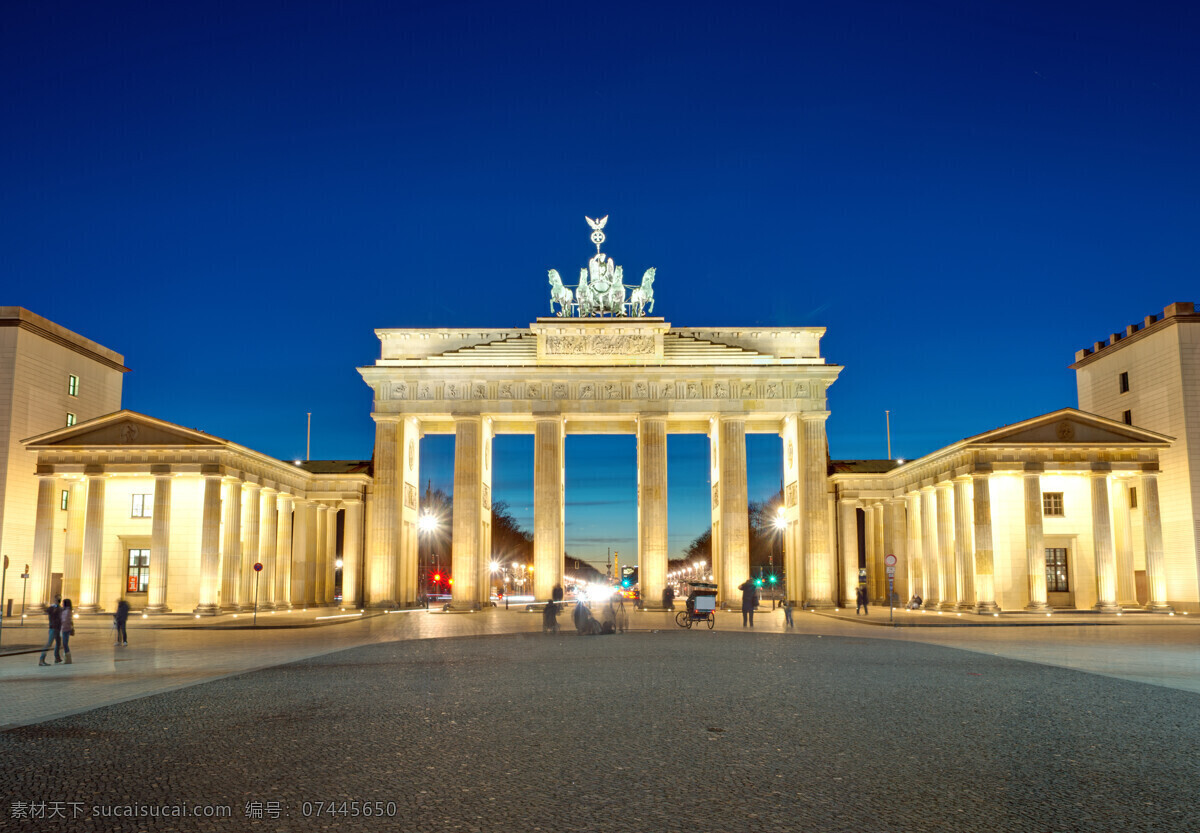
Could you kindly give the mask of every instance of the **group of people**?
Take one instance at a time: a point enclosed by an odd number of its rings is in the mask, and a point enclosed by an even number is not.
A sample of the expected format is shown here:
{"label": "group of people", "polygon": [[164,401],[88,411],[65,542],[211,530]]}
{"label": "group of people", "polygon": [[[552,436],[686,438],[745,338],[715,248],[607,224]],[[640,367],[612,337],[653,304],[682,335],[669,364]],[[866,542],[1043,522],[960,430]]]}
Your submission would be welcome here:
{"label": "group of people", "polygon": [[[573,623],[578,633],[582,635],[608,634],[626,631],[628,627],[628,616],[622,599],[618,605],[614,605],[611,597],[603,606],[600,620],[596,619],[589,608],[582,600],[578,601],[572,615]],[[561,585],[556,584],[552,592],[552,598],[543,608],[543,632],[558,633],[559,629],[557,617],[563,602],[564,593]]]}
{"label": "group of people", "polygon": [[[53,604],[47,608],[48,624],[48,639],[42,650],[39,660],[39,667],[52,665],[46,659],[49,648],[54,647],[54,663],[72,664],[70,648],[70,637],[75,634],[74,623],[75,614],[72,599],[62,599],[61,595],[55,595]],[[114,645],[128,646],[126,627],[129,611],[129,604],[123,599],[118,602],[117,609],[113,617],[113,627],[115,635]]]}

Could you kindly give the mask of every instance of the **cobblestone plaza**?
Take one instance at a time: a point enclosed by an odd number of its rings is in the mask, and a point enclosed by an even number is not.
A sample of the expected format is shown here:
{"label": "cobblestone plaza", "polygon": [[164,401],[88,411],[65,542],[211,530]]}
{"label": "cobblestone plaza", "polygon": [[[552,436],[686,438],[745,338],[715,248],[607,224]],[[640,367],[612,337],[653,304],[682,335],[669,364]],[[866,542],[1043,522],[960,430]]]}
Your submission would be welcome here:
{"label": "cobblestone plaza", "polygon": [[[1193,830],[1199,626],[1185,619],[1093,617],[1092,623],[1027,627],[970,616],[970,626],[885,628],[878,610],[870,623],[824,614],[801,614],[790,632],[778,612],[761,611],[755,631],[743,630],[735,614],[720,614],[716,631],[681,631],[662,613],[635,613],[629,634],[595,638],[539,634],[540,616],[502,609],[472,614],[383,614],[333,625],[248,630],[229,620],[199,628],[134,627],[129,648],[113,649],[100,625],[82,628],[74,644],[75,664],[40,670],[31,654],[0,656],[6,829],[186,830],[379,830]],[[199,818],[122,817],[151,808],[178,808]],[[908,626],[934,619],[907,613]]]}

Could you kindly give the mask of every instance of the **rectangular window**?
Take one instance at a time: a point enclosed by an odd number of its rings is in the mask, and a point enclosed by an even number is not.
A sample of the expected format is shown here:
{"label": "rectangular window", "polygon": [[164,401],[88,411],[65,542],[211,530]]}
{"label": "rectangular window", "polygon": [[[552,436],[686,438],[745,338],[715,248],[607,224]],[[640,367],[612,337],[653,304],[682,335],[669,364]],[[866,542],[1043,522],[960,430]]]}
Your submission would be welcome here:
{"label": "rectangular window", "polygon": [[1129,508],[1134,509],[1138,508],[1137,495],[1137,491],[1136,487],[1130,487],[1129,492]]}
{"label": "rectangular window", "polygon": [[76,424],[76,414],[68,412],[66,416],[66,426],[72,426]]}
{"label": "rectangular window", "polygon": [[70,396],[78,396],[79,378],[74,375],[69,375],[68,392]]}
{"label": "rectangular window", "polygon": [[128,554],[128,560],[126,592],[146,592],[148,585],[149,563],[150,549],[129,549]]}
{"label": "rectangular window", "polygon": [[69,497],[69,490],[62,490],[60,497],[60,510],[64,511],[68,509]]}
{"label": "rectangular window", "polygon": [[1063,493],[1059,492],[1054,493],[1048,492],[1043,492],[1043,515],[1049,517],[1064,517],[1064,510]]}
{"label": "rectangular window", "polygon": [[1125,393],[1129,391],[1129,377],[1128,372],[1121,372],[1119,375],[1119,393]]}
{"label": "rectangular window", "polygon": [[151,494],[133,494],[132,501],[131,517],[136,518],[150,518],[152,515],[153,502]]}
{"label": "rectangular window", "polygon": [[1131,410],[1125,410],[1123,413],[1123,422],[1128,425],[1133,425]]}
{"label": "rectangular window", "polygon": [[1047,592],[1070,592],[1068,573],[1067,552],[1066,548],[1045,548],[1046,586]]}

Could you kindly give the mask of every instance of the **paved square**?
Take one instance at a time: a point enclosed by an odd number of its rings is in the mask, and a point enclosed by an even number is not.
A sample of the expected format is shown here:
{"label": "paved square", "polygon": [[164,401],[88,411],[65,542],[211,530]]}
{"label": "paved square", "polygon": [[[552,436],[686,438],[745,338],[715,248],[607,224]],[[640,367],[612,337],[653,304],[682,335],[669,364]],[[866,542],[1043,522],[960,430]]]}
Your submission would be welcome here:
{"label": "paved square", "polygon": [[[627,831],[1195,830],[1198,697],[1192,693],[929,644],[835,635],[758,633],[719,629],[715,632],[651,631],[612,636],[516,634],[381,643],[357,647],[134,700],[0,733],[6,823],[19,829],[174,830],[534,830]],[[228,805],[230,818],[138,819],[92,818],[94,805]],[[75,822],[12,819],[14,802],[83,802]],[[328,806],[381,801],[387,819],[329,815]],[[277,801],[280,818],[247,819],[245,811],[271,807]]]}

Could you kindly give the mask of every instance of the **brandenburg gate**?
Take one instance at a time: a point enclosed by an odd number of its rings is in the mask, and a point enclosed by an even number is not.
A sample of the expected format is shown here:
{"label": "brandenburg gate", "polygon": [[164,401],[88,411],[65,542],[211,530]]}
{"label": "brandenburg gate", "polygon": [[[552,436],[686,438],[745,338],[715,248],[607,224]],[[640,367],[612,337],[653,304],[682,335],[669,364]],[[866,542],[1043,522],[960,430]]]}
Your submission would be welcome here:
{"label": "brandenburg gate", "polygon": [[784,562],[789,599],[816,607],[834,607],[838,588],[827,478],[826,391],[841,369],[820,357],[821,327],[679,328],[652,316],[654,269],[647,270],[640,285],[624,286],[621,268],[600,251],[606,218],[589,222],[597,250],[573,290],[551,269],[552,315],[517,329],[380,329],[381,358],[359,371],[374,393],[374,477],[363,588],[366,603],[379,608],[417,604],[420,437],[432,433],[455,435],[452,535],[452,609],[473,609],[487,603],[490,592],[492,441],[497,434],[534,434],[534,593],[545,600],[564,576],[564,445],[566,434],[635,434],[637,441],[638,559],[643,601],[657,605],[667,578],[667,434],[703,433],[709,436],[713,573],[721,598],[732,599],[737,586],[749,577],[746,433],[778,433],[783,446]]}

